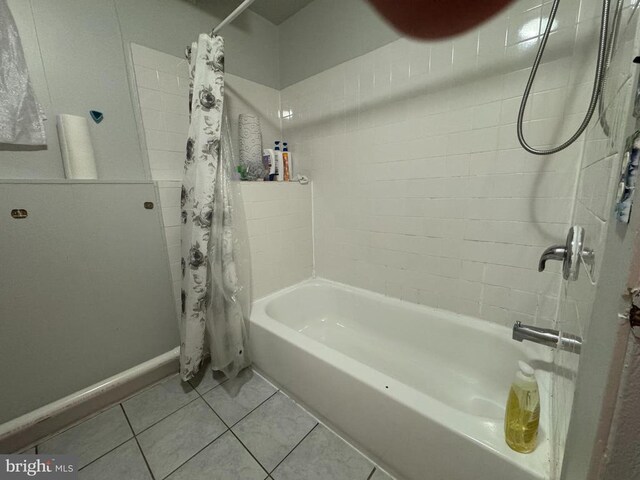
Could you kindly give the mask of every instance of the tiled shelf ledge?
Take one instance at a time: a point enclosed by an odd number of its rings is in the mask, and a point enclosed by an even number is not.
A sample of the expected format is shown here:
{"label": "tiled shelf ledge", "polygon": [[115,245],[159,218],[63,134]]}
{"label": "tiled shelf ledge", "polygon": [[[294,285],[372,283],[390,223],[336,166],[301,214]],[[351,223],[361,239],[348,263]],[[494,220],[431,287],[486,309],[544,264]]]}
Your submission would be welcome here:
{"label": "tiled shelf ledge", "polygon": [[234,180],[232,181],[237,182],[243,185],[267,185],[271,184],[278,185],[301,185],[305,186],[310,184],[311,180],[308,181],[310,182],[305,184],[297,181],[282,182],[272,181],[246,181]]}
{"label": "tiled shelf ledge", "polygon": [[153,184],[153,180],[132,180],[84,179],[0,179],[0,184],[65,184],[63,185],[72,184]]}
{"label": "tiled shelf ledge", "polygon": [[[288,182],[264,181],[248,181],[232,180],[232,182],[241,184],[242,185],[265,185],[269,184],[280,185],[309,185],[307,184],[302,184],[298,181]],[[181,184],[183,180],[172,179],[174,180],[155,180],[155,184],[156,183],[160,185],[173,184]]]}

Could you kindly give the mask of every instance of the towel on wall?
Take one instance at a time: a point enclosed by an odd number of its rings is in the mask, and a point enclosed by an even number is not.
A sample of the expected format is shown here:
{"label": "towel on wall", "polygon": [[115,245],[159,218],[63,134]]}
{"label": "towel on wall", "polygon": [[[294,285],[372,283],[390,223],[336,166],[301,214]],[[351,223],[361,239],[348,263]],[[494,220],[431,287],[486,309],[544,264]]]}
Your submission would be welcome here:
{"label": "towel on wall", "polygon": [[14,19],[5,0],[0,0],[0,143],[4,143],[24,145],[46,145],[46,136],[44,124],[45,116],[42,108],[36,98],[31,84],[22,46]]}

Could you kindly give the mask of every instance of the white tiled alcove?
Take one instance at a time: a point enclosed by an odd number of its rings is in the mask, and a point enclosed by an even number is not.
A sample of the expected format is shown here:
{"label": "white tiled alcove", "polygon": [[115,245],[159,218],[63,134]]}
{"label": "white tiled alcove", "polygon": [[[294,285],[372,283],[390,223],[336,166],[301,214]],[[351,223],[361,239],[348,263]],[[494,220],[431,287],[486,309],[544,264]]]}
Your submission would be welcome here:
{"label": "white tiled alcove", "polygon": [[[146,146],[152,178],[156,181],[159,192],[172,275],[176,307],[180,306],[180,193],[184,161],[185,142],[188,131],[188,75],[187,62],[183,59],[132,43],[132,56]],[[311,276],[313,263],[311,221],[311,186],[297,183],[249,182],[240,184],[247,219],[252,265],[252,295],[257,298]],[[280,96],[279,91],[230,74],[225,74],[225,100],[233,139],[236,138],[238,113],[252,113],[260,116],[264,145],[270,145],[280,137]]]}

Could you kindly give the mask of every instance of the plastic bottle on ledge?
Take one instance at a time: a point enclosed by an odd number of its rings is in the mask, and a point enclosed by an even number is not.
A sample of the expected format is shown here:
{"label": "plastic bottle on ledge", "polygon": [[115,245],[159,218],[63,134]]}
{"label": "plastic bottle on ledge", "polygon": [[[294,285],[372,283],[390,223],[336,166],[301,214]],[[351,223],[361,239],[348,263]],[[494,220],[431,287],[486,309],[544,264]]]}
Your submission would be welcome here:
{"label": "plastic bottle on ledge", "polygon": [[275,180],[276,170],[276,162],[275,153],[274,149],[265,149],[263,152],[263,163],[265,164],[265,168],[268,173],[266,175],[264,179],[266,181],[271,181]]}
{"label": "plastic bottle on ledge", "polygon": [[288,143],[284,141],[283,146],[283,163],[285,172],[284,181],[293,181],[294,177],[293,171],[292,156],[288,149]]}
{"label": "plastic bottle on ledge", "polygon": [[282,152],[280,149],[280,141],[275,141],[275,147],[274,151],[276,162],[276,168],[275,179],[279,182],[284,181],[284,169]]}
{"label": "plastic bottle on ledge", "polygon": [[534,369],[524,362],[519,361],[519,368],[510,390],[505,413],[505,439],[510,448],[521,453],[529,453],[536,449],[539,424],[540,408],[539,388],[534,373]]}

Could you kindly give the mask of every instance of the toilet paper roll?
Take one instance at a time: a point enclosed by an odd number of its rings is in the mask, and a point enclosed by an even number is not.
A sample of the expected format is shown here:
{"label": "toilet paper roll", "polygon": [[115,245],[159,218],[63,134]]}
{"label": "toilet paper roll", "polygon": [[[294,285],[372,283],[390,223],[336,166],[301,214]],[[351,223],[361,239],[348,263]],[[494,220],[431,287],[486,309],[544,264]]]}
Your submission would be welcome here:
{"label": "toilet paper roll", "polygon": [[265,174],[262,159],[262,138],[260,122],[258,116],[247,114],[240,114],[238,122],[239,152],[239,156],[240,164],[246,167],[248,176],[250,180],[258,180],[263,178]]}
{"label": "toilet paper roll", "polygon": [[65,174],[66,178],[71,179],[97,179],[97,174],[94,151],[89,132],[89,127],[86,117],[63,114],[57,116],[57,128],[62,155]]}

